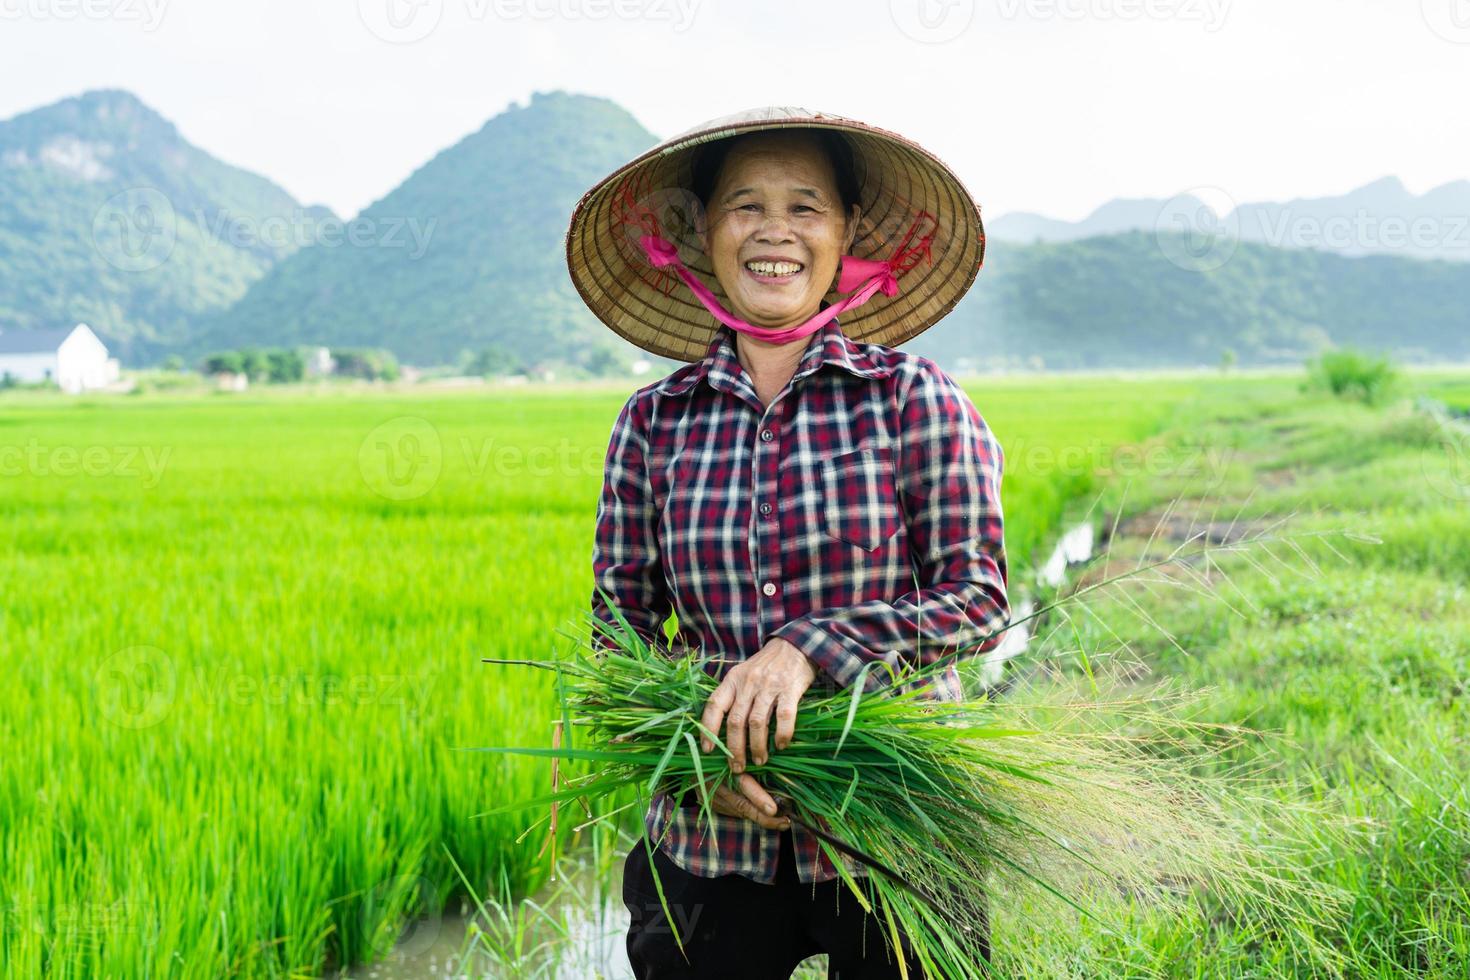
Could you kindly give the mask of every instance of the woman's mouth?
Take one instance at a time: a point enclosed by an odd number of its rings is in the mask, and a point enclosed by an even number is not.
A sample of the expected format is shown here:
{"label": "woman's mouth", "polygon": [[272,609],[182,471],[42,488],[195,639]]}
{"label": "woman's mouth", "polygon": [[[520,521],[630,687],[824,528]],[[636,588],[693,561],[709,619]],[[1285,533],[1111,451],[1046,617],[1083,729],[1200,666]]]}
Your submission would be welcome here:
{"label": "woman's mouth", "polygon": [[805,271],[803,264],[791,261],[752,260],[745,263],[743,267],[747,273],[758,282],[765,284],[779,285],[794,281]]}

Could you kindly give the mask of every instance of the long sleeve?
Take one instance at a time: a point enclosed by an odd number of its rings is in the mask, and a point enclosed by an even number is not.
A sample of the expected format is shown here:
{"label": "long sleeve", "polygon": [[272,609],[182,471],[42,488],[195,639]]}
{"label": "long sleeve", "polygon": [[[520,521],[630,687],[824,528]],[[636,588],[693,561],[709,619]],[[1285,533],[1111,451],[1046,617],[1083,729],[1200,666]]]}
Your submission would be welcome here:
{"label": "long sleeve", "polygon": [[[922,359],[902,403],[898,481],[915,571],[915,589],[886,601],[868,601],[845,608],[818,609],[787,623],[773,632],[801,649],[839,686],[851,686],[866,663],[882,660],[897,668],[902,660],[924,665],[958,650],[967,656],[990,651],[1002,641],[997,632],[1010,621],[1000,488],[1004,461],[1002,450],[966,393],[930,360]],[[888,671],[870,670],[865,686],[871,691],[887,683]]]}
{"label": "long sleeve", "polygon": [[[614,425],[604,463],[604,480],[598,503],[592,560],[594,584],[590,606],[595,616],[616,628],[616,618],[598,590],[604,590],[631,627],[653,646],[665,646],[663,627],[672,607],[658,546],[656,511],[647,472],[647,425],[642,416],[637,392],[624,405]],[[610,644],[606,637],[594,636],[594,648],[602,649]]]}

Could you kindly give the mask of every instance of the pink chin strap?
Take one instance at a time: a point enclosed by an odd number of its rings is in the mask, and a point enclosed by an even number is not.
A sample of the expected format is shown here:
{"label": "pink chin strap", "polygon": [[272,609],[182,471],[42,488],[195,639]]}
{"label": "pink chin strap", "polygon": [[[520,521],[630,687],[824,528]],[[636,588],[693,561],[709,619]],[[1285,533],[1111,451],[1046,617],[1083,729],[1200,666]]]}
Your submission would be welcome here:
{"label": "pink chin strap", "polygon": [[922,257],[932,264],[930,248],[934,235],[933,228],[911,247],[910,243],[924,218],[934,223],[934,217],[926,211],[920,211],[891,257],[886,260],[873,260],[845,254],[841,258],[836,292],[850,294],[795,327],[772,328],[753,325],[726,310],[710,290],[680,260],[674,245],[655,232],[640,236],[638,240],[650,263],[657,269],[669,268],[681,278],[704,306],[720,321],[733,329],[765,341],[787,341],[799,339],[813,333],[835,317],[866,302],[879,292],[891,298],[900,291],[899,277],[914,267]]}

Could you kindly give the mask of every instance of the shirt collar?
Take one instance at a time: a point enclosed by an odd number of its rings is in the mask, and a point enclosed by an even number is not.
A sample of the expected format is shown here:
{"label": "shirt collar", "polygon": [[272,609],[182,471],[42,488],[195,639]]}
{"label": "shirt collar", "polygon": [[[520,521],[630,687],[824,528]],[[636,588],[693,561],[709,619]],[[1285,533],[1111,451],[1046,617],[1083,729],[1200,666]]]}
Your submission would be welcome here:
{"label": "shirt collar", "polygon": [[[876,363],[865,350],[845,335],[835,317],[808,336],[807,345],[792,378],[791,384],[830,363],[858,377],[871,378],[885,377],[892,373],[892,368]],[[666,394],[680,394],[689,390],[704,378],[716,389],[730,390],[740,385],[749,386],[748,377],[738,359],[735,344],[735,331],[721,322],[707,347],[705,356],[693,365],[693,370],[676,379],[672,377],[657,389]],[[821,308],[825,309],[829,304],[823,300]]]}

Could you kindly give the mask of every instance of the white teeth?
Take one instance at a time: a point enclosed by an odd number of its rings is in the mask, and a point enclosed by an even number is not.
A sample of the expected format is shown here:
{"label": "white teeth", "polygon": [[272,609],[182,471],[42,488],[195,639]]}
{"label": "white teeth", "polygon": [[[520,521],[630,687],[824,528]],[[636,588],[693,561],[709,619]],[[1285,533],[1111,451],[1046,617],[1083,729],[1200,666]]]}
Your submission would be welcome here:
{"label": "white teeth", "polygon": [[746,263],[746,268],[759,275],[776,276],[793,274],[802,270],[803,266],[799,263],[787,262],[753,261]]}

